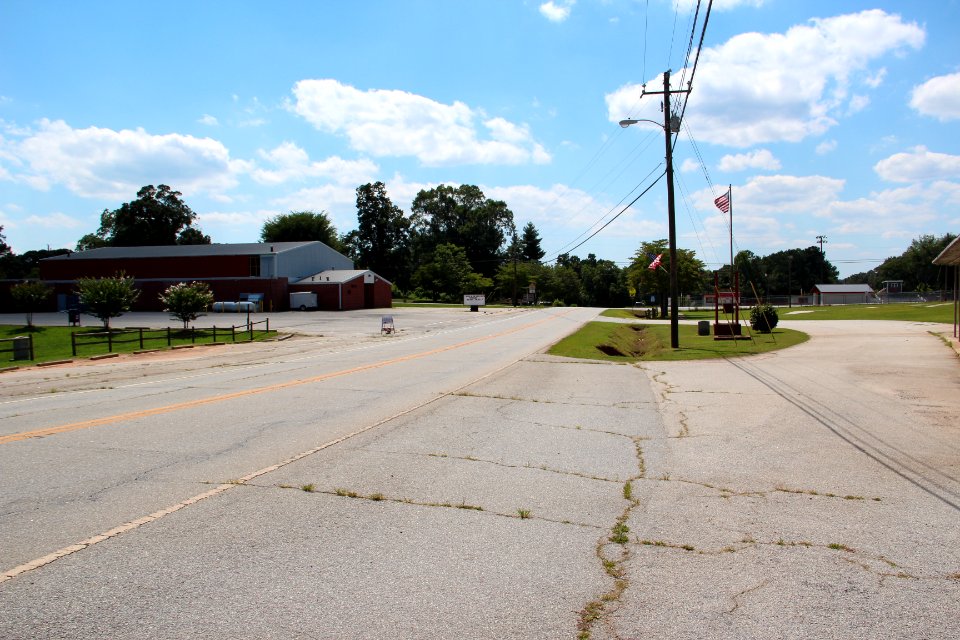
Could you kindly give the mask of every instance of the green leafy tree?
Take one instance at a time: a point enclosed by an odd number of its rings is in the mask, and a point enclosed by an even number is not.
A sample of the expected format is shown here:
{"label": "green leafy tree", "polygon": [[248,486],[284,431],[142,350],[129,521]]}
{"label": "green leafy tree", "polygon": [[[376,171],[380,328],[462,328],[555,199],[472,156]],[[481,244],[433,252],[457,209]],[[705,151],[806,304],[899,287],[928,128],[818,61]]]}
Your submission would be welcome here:
{"label": "green leafy tree", "polygon": [[261,241],[266,242],[289,242],[320,241],[337,250],[343,249],[336,231],[326,212],[301,211],[278,215],[267,220],[263,225],[261,232]]}
{"label": "green leafy tree", "polygon": [[206,235],[199,229],[195,227],[189,226],[180,232],[177,238],[177,245],[208,245],[212,243],[210,236]]}
{"label": "green leafy tree", "polygon": [[953,286],[953,269],[945,269],[931,262],[958,236],[948,233],[938,237],[931,235],[923,235],[913,240],[908,248],[899,256],[887,258],[876,270],[876,282],[871,285],[876,289],[883,287],[882,282],[888,280],[904,280],[904,291],[916,291],[945,289],[950,290]]}
{"label": "green leafy tree", "polygon": [[81,278],[77,280],[77,288],[76,292],[79,296],[81,304],[86,307],[87,312],[101,320],[105,329],[109,329],[111,318],[118,317],[131,309],[133,303],[137,298],[140,292],[134,286],[134,279],[121,272],[114,277],[94,278]]}
{"label": "green leafy tree", "polygon": [[13,286],[10,291],[15,304],[18,309],[25,313],[27,326],[33,328],[33,314],[42,308],[47,299],[52,295],[53,289],[39,281],[28,281]]}
{"label": "green leafy tree", "polygon": [[388,196],[383,182],[363,184],[356,191],[356,201],[358,225],[357,229],[347,234],[344,244],[348,245],[351,256],[361,267],[370,269],[404,289],[409,285],[410,277],[409,271],[410,257],[409,239],[411,223],[400,208],[394,205]]}
{"label": "green leafy tree", "polygon": [[206,283],[198,282],[185,283],[181,282],[170,286],[160,295],[159,299],[165,307],[163,311],[171,313],[172,317],[182,321],[184,330],[188,327],[188,323],[204,315],[206,311],[214,301],[214,296]]}
{"label": "green leafy tree", "polygon": [[504,248],[507,240],[513,236],[515,230],[512,211],[501,201],[487,199],[479,188],[473,185],[461,185],[455,188],[447,185],[442,185],[433,189],[420,191],[413,201],[411,218],[413,237],[413,249],[416,256],[428,259],[439,245],[450,244],[464,248],[472,270],[491,278],[497,271],[504,257]]}
{"label": "green leafy tree", "polygon": [[149,185],[142,187],[133,201],[125,203],[115,210],[103,210],[100,227],[96,233],[84,235],[78,243],[78,250],[101,246],[149,246],[178,244],[179,238],[186,232],[185,239],[195,244],[198,239],[209,239],[191,225],[198,217],[181,198],[182,194],[162,184],[156,187]]}
{"label": "green leafy tree", "polygon": [[[668,316],[667,305],[670,289],[669,284],[670,259],[667,240],[662,239],[652,242],[644,242],[636,253],[628,270],[628,277],[630,284],[640,296],[655,294],[660,305],[660,314],[664,317]],[[677,248],[677,281],[680,295],[700,295],[704,292],[705,266],[695,255],[694,251]],[[657,255],[661,255],[660,267],[653,269],[648,268]]]}
{"label": "green leafy tree", "polygon": [[586,306],[613,307],[619,307],[626,306],[630,301],[629,288],[625,271],[609,260],[598,260],[593,254],[589,254],[587,259],[581,262],[580,269],[580,276],[582,292],[581,303]]}
{"label": "green leafy tree", "polygon": [[521,255],[521,259],[527,261],[539,261],[544,257],[545,253],[541,247],[541,238],[538,231],[532,222],[528,222],[524,227],[522,231],[521,241],[522,245]]}
{"label": "green leafy tree", "polygon": [[427,294],[434,301],[456,301],[458,297],[466,293],[481,293],[493,286],[492,280],[473,271],[464,248],[451,244],[442,244],[437,246],[430,260],[418,268],[413,277],[413,284]]}
{"label": "green leafy tree", "polygon": [[102,237],[96,233],[88,233],[81,237],[78,241],[75,248],[77,252],[85,251],[110,246],[106,238]]}

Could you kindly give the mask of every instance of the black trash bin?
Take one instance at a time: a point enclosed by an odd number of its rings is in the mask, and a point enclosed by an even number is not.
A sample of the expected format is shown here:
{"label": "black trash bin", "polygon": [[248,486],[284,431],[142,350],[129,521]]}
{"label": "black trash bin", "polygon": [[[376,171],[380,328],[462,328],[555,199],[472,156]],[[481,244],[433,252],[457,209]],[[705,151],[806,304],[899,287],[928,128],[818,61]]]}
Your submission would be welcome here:
{"label": "black trash bin", "polygon": [[710,324],[708,320],[703,320],[698,322],[698,336],[710,336]]}
{"label": "black trash bin", "polygon": [[80,313],[79,309],[68,309],[68,320],[71,326],[75,326],[79,325],[80,321]]}

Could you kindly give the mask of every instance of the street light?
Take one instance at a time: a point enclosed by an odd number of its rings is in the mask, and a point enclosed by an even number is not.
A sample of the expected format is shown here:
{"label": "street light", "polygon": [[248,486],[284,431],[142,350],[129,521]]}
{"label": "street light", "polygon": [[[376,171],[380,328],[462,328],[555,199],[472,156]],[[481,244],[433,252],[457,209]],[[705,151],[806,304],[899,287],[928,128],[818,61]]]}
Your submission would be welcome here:
{"label": "street light", "polygon": [[[665,133],[667,191],[668,205],[669,252],[670,256],[669,284],[671,303],[670,316],[671,338],[671,348],[679,348],[679,327],[678,323],[679,307],[678,301],[679,295],[678,287],[675,210],[672,151],[672,134],[680,131],[680,118],[671,113],[670,102],[670,71],[664,73],[664,92],[647,92],[645,89],[642,95],[663,93],[664,99],[663,105],[664,119],[663,125],[653,120],[639,119],[625,119],[618,122],[623,129],[639,122],[650,122],[660,127]],[[675,92],[683,93],[689,90]]]}

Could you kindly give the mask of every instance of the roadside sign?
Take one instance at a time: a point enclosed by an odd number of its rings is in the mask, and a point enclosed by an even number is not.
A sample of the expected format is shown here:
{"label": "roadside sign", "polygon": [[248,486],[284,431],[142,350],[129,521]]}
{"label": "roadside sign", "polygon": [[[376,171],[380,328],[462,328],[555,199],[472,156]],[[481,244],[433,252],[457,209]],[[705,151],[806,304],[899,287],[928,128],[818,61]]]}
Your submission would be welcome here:
{"label": "roadside sign", "polygon": [[469,294],[464,296],[464,300],[463,304],[466,306],[485,306],[485,295],[481,294]]}

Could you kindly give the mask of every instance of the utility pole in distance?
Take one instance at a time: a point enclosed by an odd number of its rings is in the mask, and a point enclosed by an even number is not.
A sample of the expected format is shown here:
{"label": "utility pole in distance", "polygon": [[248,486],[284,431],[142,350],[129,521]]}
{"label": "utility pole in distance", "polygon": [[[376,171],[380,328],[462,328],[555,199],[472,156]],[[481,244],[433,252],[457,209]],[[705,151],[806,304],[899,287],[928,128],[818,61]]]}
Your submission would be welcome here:
{"label": "utility pole in distance", "polygon": [[827,242],[827,237],[823,235],[818,235],[816,238],[818,243],[820,244],[820,250],[822,259],[821,262],[821,281],[825,280],[824,270],[824,266],[825,260],[823,257],[824,253],[823,248],[823,244]]}
{"label": "utility pole in distance", "polygon": [[823,244],[827,242],[827,237],[823,235],[817,235],[816,239],[820,246],[820,250],[822,255],[824,253],[823,248]]}

